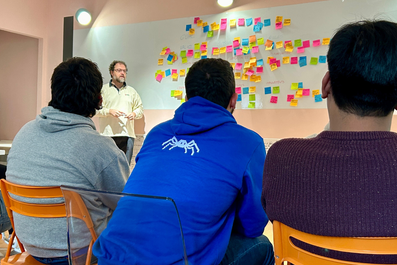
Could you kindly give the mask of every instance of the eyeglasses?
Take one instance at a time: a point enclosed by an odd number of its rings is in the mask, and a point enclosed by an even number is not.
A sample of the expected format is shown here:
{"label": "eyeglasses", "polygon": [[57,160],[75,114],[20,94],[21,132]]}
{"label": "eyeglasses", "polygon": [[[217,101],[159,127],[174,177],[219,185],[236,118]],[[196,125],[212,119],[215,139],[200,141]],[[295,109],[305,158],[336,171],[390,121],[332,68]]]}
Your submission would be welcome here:
{"label": "eyeglasses", "polygon": [[114,71],[116,71],[118,73],[122,72],[126,73],[129,71],[126,69],[114,69]]}

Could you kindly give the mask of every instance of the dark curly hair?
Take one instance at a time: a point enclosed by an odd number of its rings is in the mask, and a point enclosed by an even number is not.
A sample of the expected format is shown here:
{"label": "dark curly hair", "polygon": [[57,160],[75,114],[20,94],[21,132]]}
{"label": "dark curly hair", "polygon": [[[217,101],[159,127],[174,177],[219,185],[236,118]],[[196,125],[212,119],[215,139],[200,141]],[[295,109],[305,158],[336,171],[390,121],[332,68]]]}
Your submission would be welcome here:
{"label": "dark curly hair", "polygon": [[190,69],[185,80],[186,94],[188,99],[197,96],[204,98],[225,108],[227,108],[231,98],[235,91],[235,80],[232,67],[228,61],[218,58],[207,58],[195,62]]}
{"label": "dark curly hair", "polygon": [[96,110],[100,108],[101,96],[101,91],[103,83],[102,76],[96,64],[91,61],[84,58],[74,57],[58,65],[54,70],[51,80],[51,92],[52,98],[48,105],[65,112],[77,114],[87,117],[95,116]]}

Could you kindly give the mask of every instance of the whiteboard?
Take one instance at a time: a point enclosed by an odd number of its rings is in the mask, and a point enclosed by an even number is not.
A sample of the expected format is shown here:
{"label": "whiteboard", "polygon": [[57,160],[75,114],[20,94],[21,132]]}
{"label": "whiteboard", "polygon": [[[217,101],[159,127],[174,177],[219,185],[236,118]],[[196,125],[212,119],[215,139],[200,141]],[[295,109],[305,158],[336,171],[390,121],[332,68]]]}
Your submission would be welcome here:
{"label": "whiteboard", "polygon": [[[365,19],[384,19],[396,21],[397,17],[397,6],[395,0],[330,0],[328,1],[259,9],[202,16],[197,15],[209,25],[215,22],[219,25],[222,18],[228,18],[227,30],[214,31],[214,37],[208,38],[201,28],[194,24],[194,17],[150,22],[74,30],[74,55],[88,58],[97,63],[104,77],[104,82],[109,82],[110,78],[108,70],[109,64],[114,60],[124,60],[128,66],[127,83],[135,88],[141,96],[145,109],[175,109],[182,103],[179,99],[170,96],[172,90],[184,90],[184,77],[178,77],[177,81],[173,81],[170,75],[159,82],[155,80],[155,72],[159,70],[175,69],[179,70],[189,68],[194,62],[199,60],[189,56],[187,63],[183,63],[180,54],[181,50],[193,49],[195,43],[208,42],[208,58],[222,58],[234,63],[243,63],[249,61],[251,57],[264,60],[264,71],[261,75],[261,82],[257,83],[248,81],[236,80],[236,87],[256,87],[255,96],[255,109],[311,109],[326,108],[326,101],[315,102],[311,94],[313,90],[321,89],[321,80],[327,70],[327,64],[310,65],[311,57],[325,56],[329,46],[312,47],[312,40],[330,38],[343,23]],[[232,44],[234,37],[247,38],[252,35],[276,42],[301,39],[302,41],[310,40],[311,47],[305,49],[304,53],[297,54],[296,46],[292,53],[285,52],[284,48],[269,50],[265,50],[265,45],[260,45],[258,53],[238,56],[228,53],[217,55],[211,55],[212,47],[220,48]],[[230,19],[253,18],[261,17],[262,24],[266,18],[271,20],[271,26],[265,27],[258,33],[253,32],[253,26],[238,26],[230,28]],[[297,92],[291,89],[291,84],[302,82],[303,88],[310,89],[310,95],[298,99],[298,106],[292,107],[286,96]],[[307,65],[302,67],[298,65],[282,64],[282,57],[294,57],[307,56]],[[167,65],[166,55],[161,57],[160,53],[164,47],[168,47],[179,56],[178,60],[171,65]],[[291,19],[291,25],[278,30],[274,29],[276,15]],[[269,55],[281,61],[280,67],[274,71],[270,71],[270,66],[266,64]],[[249,94],[243,94],[236,108],[247,109],[249,102]],[[281,91],[277,94],[265,94],[264,88],[278,86]],[[190,35],[186,30],[186,24],[191,24],[195,31],[195,35]],[[276,104],[270,102],[271,96],[277,96],[278,100]],[[164,65],[158,66],[159,58],[164,58]]]}

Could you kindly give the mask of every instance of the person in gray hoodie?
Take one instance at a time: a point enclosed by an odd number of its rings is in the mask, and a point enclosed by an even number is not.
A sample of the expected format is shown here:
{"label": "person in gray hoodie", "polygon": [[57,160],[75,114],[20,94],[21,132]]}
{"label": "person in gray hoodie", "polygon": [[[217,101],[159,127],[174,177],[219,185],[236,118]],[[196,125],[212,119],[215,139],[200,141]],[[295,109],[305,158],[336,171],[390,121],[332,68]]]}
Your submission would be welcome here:
{"label": "person in gray hoodie", "polygon": [[[18,184],[36,186],[54,186],[67,185],[82,188],[122,192],[129,174],[129,167],[125,154],[117,147],[112,139],[101,135],[97,132],[94,123],[91,118],[101,106],[102,99],[100,94],[103,81],[102,76],[96,64],[86,59],[76,57],[63,62],[56,67],[51,79],[51,90],[52,98],[47,107],[43,108],[35,120],[29,122],[23,126],[14,139],[8,158],[8,165],[6,175],[8,181]],[[15,232],[27,251],[39,261],[46,264],[68,264],[67,257],[67,223],[65,218],[56,218],[42,219],[24,216],[14,213]],[[102,205],[103,216],[98,220],[93,220],[95,226],[100,226],[100,223],[107,220],[111,214],[111,210]]]}

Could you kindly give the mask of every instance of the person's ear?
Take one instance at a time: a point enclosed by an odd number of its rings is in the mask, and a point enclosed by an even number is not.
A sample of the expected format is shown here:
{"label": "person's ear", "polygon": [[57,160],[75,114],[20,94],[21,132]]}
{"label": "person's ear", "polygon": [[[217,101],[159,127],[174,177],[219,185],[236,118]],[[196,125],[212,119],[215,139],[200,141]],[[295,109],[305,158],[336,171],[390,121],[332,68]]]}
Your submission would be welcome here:
{"label": "person's ear", "polygon": [[327,71],[322,80],[322,98],[325,99],[331,94],[331,90],[332,90],[331,86],[330,79],[329,71]]}
{"label": "person's ear", "polygon": [[185,102],[189,101],[188,100],[187,95],[185,95]]}
{"label": "person's ear", "polygon": [[230,99],[229,104],[227,110],[230,111],[230,112],[236,108],[236,104],[238,96],[235,92]]}

